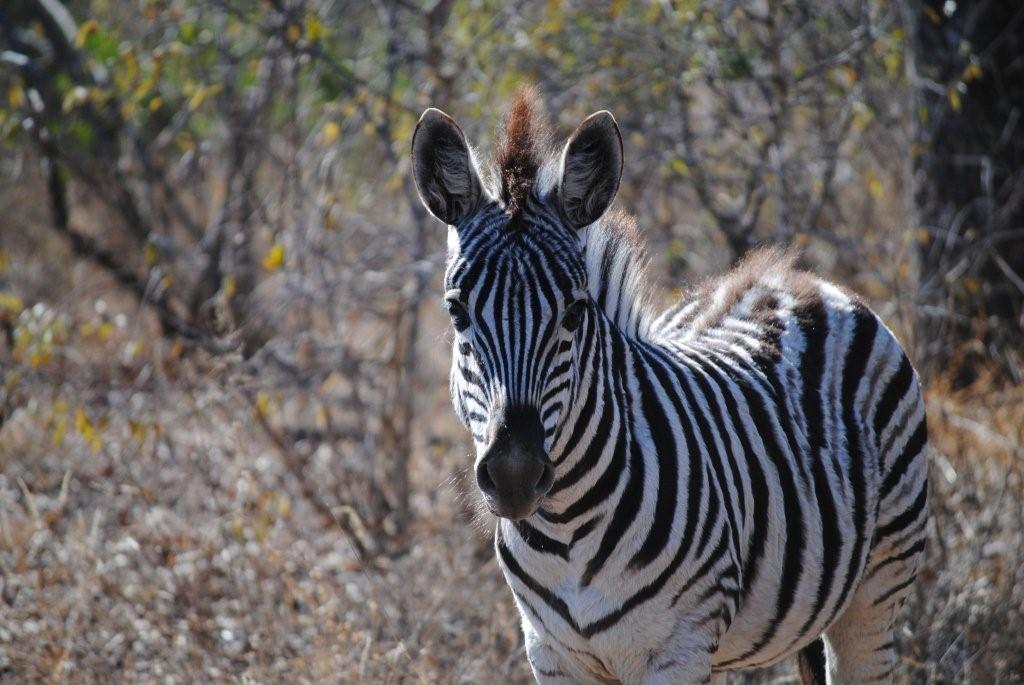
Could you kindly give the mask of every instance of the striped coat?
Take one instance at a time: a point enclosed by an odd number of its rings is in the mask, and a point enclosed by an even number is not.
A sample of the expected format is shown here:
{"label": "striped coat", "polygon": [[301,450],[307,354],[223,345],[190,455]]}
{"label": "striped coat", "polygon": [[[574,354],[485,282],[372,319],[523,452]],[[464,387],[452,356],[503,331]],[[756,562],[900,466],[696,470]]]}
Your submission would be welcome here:
{"label": "striped coat", "polygon": [[520,609],[528,656],[538,682],[704,682],[728,670],[766,665],[798,652],[807,681],[858,682],[889,679],[893,665],[892,616],[912,584],[923,545],[927,508],[925,411],[916,374],[892,333],[854,295],[794,268],[792,255],[762,251],[657,315],[646,304],[643,254],[630,219],[606,210],[617,187],[622,161],[617,126],[606,112],[585,121],[554,160],[546,159],[536,103],[523,94],[510,111],[498,157],[499,189],[487,190],[461,132],[444,114],[427,111],[412,146],[417,185],[429,209],[450,225],[445,294],[456,332],[451,380],[454,408],[477,444],[477,479],[487,507],[500,516],[494,536],[498,559]]}

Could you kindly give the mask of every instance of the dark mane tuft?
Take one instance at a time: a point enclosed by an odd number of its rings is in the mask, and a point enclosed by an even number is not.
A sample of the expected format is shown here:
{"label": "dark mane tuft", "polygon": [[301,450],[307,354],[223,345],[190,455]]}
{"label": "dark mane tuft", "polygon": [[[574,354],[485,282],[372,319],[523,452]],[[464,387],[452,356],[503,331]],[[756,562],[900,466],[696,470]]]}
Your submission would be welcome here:
{"label": "dark mane tuft", "polygon": [[506,112],[495,157],[501,184],[501,198],[512,215],[518,214],[533,186],[547,153],[548,141],[548,131],[541,103],[534,88],[521,85],[512,104]]}

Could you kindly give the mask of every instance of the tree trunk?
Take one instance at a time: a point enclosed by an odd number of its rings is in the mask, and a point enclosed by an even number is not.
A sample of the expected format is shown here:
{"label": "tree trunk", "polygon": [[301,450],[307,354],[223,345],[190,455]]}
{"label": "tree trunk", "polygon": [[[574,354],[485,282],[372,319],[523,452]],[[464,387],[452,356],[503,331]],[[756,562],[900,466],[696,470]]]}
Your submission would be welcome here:
{"label": "tree trunk", "polygon": [[913,37],[913,74],[916,70],[916,202],[921,228],[918,233],[921,265],[921,338],[929,348],[924,355],[937,368],[956,369],[959,384],[967,384],[990,365],[1012,382],[1021,382],[1024,329],[1024,92],[1024,4],[1002,0],[952,3],[941,0],[911,0],[907,6]]}

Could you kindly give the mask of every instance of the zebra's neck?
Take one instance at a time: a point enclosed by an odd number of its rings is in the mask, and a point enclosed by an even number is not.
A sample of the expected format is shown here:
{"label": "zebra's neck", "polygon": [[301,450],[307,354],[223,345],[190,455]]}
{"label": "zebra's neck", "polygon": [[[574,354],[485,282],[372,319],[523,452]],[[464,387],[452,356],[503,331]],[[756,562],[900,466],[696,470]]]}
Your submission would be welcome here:
{"label": "zebra's neck", "polygon": [[627,338],[641,339],[646,335],[650,319],[645,288],[648,259],[640,241],[635,221],[630,215],[621,212],[612,211],[598,222],[584,230],[581,236],[583,247],[590,295],[616,329]]}

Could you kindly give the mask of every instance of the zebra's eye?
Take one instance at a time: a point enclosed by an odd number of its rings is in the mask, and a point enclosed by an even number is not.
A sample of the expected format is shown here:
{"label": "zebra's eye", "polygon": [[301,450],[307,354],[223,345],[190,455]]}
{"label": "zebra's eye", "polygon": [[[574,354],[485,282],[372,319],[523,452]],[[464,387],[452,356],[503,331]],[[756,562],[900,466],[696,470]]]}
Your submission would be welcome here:
{"label": "zebra's eye", "polygon": [[567,308],[562,318],[562,326],[569,331],[575,331],[579,326],[582,320],[586,304],[584,300],[576,300]]}
{"label": "zebra's eye", "polygon": [[465,331],[470,325],[470,320],[468,312],[462,304],[456,300],[450,299],[446,301],[446,306],[451,317],[453,325],[457,331]]}

